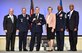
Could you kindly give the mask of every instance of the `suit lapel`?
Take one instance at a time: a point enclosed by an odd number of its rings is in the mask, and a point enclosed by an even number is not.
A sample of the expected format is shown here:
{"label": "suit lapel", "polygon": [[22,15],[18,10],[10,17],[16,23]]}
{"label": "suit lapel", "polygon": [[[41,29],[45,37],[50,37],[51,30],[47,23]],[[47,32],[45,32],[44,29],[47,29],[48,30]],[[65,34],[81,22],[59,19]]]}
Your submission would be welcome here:
{"label": "suit lapel", "polygon": [[62,14],[62,11],[59,13],[58,11],[57,15],[60,16],[58,15]]}
{"label": "suit lapel", "polygon": [[74,10],[71,15],[71,19],[74,13]]}
{"label": "suit lapel", "polygon": [[16,21],[14,14],[13,17],[14,21],[13,19],[14,22],[12,23],[15,23],[15,19]]}
{"label": "suit lapel", "polygon": [[[73,17],[74,13],[74,11],[73,11],[70,17],[70,19]],[[69,13],[70,15],[70,12]]]}

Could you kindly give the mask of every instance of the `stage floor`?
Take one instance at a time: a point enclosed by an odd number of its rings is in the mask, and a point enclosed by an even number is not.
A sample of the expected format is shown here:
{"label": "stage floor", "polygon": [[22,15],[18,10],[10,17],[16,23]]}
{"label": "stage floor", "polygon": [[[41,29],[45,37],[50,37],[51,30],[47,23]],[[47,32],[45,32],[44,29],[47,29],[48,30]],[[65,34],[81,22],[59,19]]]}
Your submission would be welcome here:
{"label": "stage floor", "polygon": [[54,51],[50,52],[46,51],[33,51],[31,52],[27,51],[23,52],[25,51],[18,52],[20,51],[13,51],[15,52],[10,51],[8,52],[4,51],[0,51],[0,53],[82,53],[82,51]]}
{"label": "stage floor", "polygon": [[[6,42],[6,38],[4,37],[0,37],[0,51],[5,51],[5,50],[6,44],[5,46]],[[69,38],[70,37],[65,37],[64,47],[64,51],[66,51],[70,49]],[[77,49],[78,51],[82,50],[82,37],[78,37]],[[15,51],[18,51],[19,46],[18,42],[19,44],[19,39],[20,38],[16,37],[15,42]],[[42,40],[40,51],[44,51],[44,47],[41,47],[46,45],[48,45],[43,42],[46,42],[47,44],[46,40]],[[27,47],[25,48],[29,49],[29,46],[28,48],[30,41],[30,39],[32,38],[28,37],[27,38]],[[56,40],[54,41],[56,42]],[[55,43],[55,44],[56,44],[57,43]],[[35,49],[34,48],[34,50],[35,50]]]}

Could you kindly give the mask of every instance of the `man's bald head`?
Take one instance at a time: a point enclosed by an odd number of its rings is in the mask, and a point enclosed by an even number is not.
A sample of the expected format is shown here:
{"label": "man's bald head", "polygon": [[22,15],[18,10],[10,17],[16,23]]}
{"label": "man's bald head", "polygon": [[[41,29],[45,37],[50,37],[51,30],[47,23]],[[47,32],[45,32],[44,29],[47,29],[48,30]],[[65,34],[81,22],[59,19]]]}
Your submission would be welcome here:
{"label": "man's bald head", "polygon": [[14,11],[14,9],[12,8],[9,9],[9,14],[12,15],[13,15]]}
{"label": "man's bald head", "polygon": [[70,11],[74,10],[74,6],[75,5],[71,4],[69,6]]}
{"label": "man's bald head", "polygon": [[63,10],[62,6],[59,5],[57,8],[59,12],[60,11]]}

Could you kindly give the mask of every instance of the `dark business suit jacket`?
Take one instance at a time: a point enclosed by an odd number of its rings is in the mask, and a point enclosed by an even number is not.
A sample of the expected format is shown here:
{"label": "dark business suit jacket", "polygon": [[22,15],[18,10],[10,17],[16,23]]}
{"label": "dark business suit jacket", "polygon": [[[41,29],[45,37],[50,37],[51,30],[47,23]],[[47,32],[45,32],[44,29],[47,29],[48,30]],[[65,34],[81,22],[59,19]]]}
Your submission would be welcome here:
{"label": "dark business suit jacket", "polygon": [[67,13],[67,27],[65,27],[71,30],[74,30],[74,28],[77,28],[78,31],[79,18],[79,13],[78,12],[74,10],[71,16],[71,18],[69,18],[69,16],[70,12]]}
{"label": "dark business suit jacket", "polygon": [[[34,14],[31,16],[32,28],[31,28],[31,31],[33,34],[34,32],[41,33],[43,32],[43,28],[42,28],[42,25],[44,25],[47,22],[45,21],[44,15],[41,14],[39,14],[38,19],[37,18],[36,14]],[[41,23],[41,25],[37,25],[38,22],[40,22]],[[34,18],[37,20],[33,21]],[[33,22],[32,21],[33,21]]]}
{"label": "dark business suit jacket", "polygon": [[6,15],[5,17],[4,15],[3,27],[5,31],[6,29],[8,33],[15,32],[16,32],[16,28],[17,18],[15,15],[13,15],[14,19],[14,23],[12,23],[12,21],[10,17],[7,17],[10,15]]}

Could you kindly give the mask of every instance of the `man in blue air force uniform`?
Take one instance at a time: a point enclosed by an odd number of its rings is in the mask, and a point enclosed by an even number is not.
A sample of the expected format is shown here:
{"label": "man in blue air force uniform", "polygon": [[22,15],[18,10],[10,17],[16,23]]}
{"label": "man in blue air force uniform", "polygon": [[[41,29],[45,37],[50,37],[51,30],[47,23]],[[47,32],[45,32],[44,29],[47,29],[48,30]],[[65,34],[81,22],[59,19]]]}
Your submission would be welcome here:
{"label": "man in blue air force uniform", "polygon": [[30,17],[27,13],[26,15],[26,8],[22,8],[22,14],[18,15],[18,17],[17,28],[19,32],[19,51],[22,51],[22,45],[23,47],[23,51],[28,51],[26,48],[26,44],[27,40],[26,42],[27,38],[27,35],[29,27],[30,21]]}
{"label": "man in blue air force uniform", "polygon": [[57,46],[57,50],[59,51],[63,51],[64,47],[64,37],[65,25],[66,14],[67,13],[63,12],[63,10],[61,6],[58,6],[58,13],[56,15],[56,34]]}
{"label": "man in blue air force uniform", "polygon": [[40,14],[39,11],[39,7],[36,7],[35,10],[35,12],[31,17],[32,26],[31,31],[31,38],[30,47],[30,51],[33,51],[35,41],[35,37],[37,37],[37,42],[36,51],[39,51],[40,50],[40,46],[42,34],[43,30],[42,25],[46,24],[45,23],[45,20],[44,15]]}

